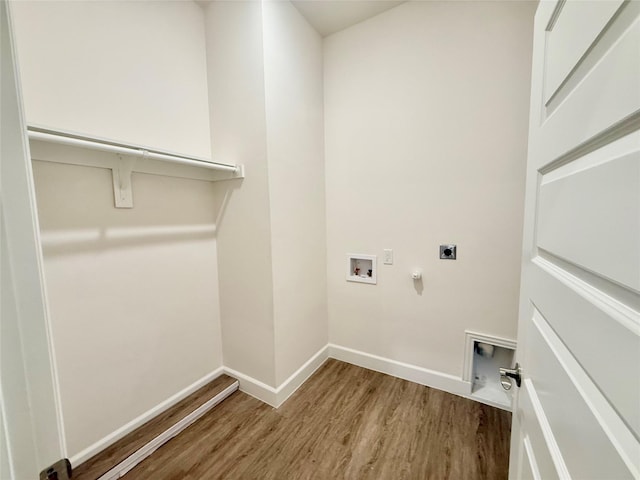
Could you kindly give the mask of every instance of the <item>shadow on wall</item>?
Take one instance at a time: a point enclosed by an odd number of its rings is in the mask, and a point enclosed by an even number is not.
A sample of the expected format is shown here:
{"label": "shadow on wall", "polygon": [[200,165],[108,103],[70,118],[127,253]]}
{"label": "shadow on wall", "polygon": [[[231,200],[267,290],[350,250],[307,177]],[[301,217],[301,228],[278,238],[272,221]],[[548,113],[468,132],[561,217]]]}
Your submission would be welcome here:
{"label": "shadow on wall", "polygon": [[419,296],[422,296],[424,289],[423,279],[420,278],[413,280],[414,289]]}
{"label": "shadow on wall", "polygon": [[65,255],[127,247],[139,247],[152,244],[171,243],[185,241],[215,239],[216,225],[185,225],[181,226],[153,227],[121,229],[108,227],[83,230],[42,232],[41,237],[42,241],[43,253],[47,256]]}
{"label": "shadow on wall", "polygon": [[216,235],[227,204],[235,189],[241,185],[239,181],[212,182],[138,173],[132,175],[133,209],[115,209],[112,173],[108,169],[34,161],[34,175],[44,257],[44,271],[52,334],[68,452],[72,458],[177,393],[222,366]]}
{"label": "shadow on wall", "polygon": [[56,164],[34,161],[34,171],[43,251],[46,256],[57,256],[102,251],[129,247],[136,248],[156,244],[213,240],[223,219],[226,206],[234,191],[240,187],[242,179],[214,183],[210,182],[142,174],[133,174],[134,207],[130,209],[118,209],[114,207],[111,171],[103,169]]}

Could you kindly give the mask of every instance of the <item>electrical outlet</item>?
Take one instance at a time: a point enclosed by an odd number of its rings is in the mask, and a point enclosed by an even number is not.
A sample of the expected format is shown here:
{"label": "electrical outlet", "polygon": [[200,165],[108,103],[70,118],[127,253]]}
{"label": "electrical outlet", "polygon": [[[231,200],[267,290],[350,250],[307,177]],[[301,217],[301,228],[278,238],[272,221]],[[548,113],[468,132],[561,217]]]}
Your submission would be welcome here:
{"label": "electrical outlet", "polygon": [[391,249],[384,249],[383,263],[387,265],[392,265],[393,263],[393,250]]}

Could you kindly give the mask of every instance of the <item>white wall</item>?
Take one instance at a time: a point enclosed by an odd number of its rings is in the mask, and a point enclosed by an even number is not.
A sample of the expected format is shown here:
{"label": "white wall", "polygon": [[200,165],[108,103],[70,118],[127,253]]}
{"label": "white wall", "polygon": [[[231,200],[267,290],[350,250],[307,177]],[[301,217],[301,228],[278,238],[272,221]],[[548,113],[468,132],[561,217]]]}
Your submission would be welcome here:
{"label": "white wall", "polygon": [[219,232],[219,261],[224,365],[271,387],[277,387],[327,343],[324,202],[322,54],[322,40],[289,2],[212,2],[206,8],[206,26],[211,133],[213,157],[246,164],[248,177],[219,191],[226,205]]}
{"label": "white wall", "polygon": [[69,456],[73,456],[222,365],[217,283],[215,185],[206,182],[141,174],[133,174],[134,209],[114,209],[111,173],[107,170],[35,161],[34,169],[48,292]]}
{"label": "white wall", "polygon": [[248,173],[245,179],[228,183],[218,190],[218,195],[225,204],[224,214],[220,221],[218,239],[220,286],[220,304],[222,324],[224,365],[271,386],[275,386],[275,376],[272,263],[271,254],[271,231],[266,143],[266,130],[264,80],[264,67],[261,2],[212,2],[205,9],[212,151],[213,158],[235,163],[244,164]]}
{"label": "white wall", "polygon": [[328,342],[327,312],[324,171],[322,39],[290,2],[270,1],[263,3],[263,11],[268,165],[271,219],[274,297],[276,380],[278,386]]}
{"label": "white wall", "polygon": [[[325,39],[325,127],[329,322],[331,343],[456,376],[462,373],[465,328],[515,339],[517,314],[533,15],[536,4],[521,2],[409,2]],[[378,254],[378,282],[376,286],[345,282],[345,253]],[[438,260],[438,245],[446,243],[458,244],[458,261]],[[395,263],[391,266],[381,264],[384,248],[394,249]],[[424,270],[423,284],[415,285],[409,275],[415,267]]]}
{"label": "white wall", "polygon": [[[49,292],[69,455],[74,454],[223,364],[274,389],[329,340],[340,345],[446,373],[461,375],[465,328],[513,338],[515,330],[533,4],[499,2],[411,2],[322,40],[288,2],[212,2],[201,9],[191,2],[19,2],[17,32],[23,58],[28,121],[196,155],[247,165],[247,179],[218,184],[134,174],[135,209],[114,210],[109,171],[36,162],[35,168]],[[395,265],[379,267],[377,286],[348,283],[344,280],[346,252],[382,254],[383,247],[395,249]],[[437,246],[447,241],[459,244],[458,261],[438,261]],[[414,266],[425,269],[424,288],[415,287],[409,276]],[[91,408],[98,403],[106,410],[97,416]]]}
{"label": "white wall", "polygon": [[16,33],[23,83],[26,114],[29,123],[113,139],[203,157],[210,157],[203,12],[196,3],[189,1],[128,2],[124,1],[52,1],[46,2],[14,1]]}
{"label": "white wall", "polygon": [[[222,365],[217,274],[216,230],[221,207],[213,183],[141,174],[133,174],[134,209],[114,209],[111,171],[93,168],[34,162],[36,189],[44,252],[44,264],[58,370],[68,457],[80,459],[93,452],[91,446]],[[204,156],[210,153],[204,23],[203,11],[194,2],[14,2],[18,44],[28,122],[83,132],[163,149]]]}

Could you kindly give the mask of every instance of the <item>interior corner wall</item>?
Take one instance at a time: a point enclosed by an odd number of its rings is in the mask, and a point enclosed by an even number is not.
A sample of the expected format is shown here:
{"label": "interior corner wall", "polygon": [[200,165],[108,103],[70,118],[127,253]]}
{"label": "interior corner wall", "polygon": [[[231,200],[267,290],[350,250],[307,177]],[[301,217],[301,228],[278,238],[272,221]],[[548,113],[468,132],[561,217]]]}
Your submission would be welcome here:
{"label": "interior corner wall", "polygon": [[322,39],[289,1],[263,1],[264,59],[267,131],[268,171],[269,181],[275,336],[276,384],[280,385],[328,343],[326,275],[326,249],[324,171]]}
{"label": "interior corner wall", "polygon": [[247,173],[246,179],[229,182],[218,193],[224,206],[223,214],[219,221],[218,238],[221,320],[223,339],[223,356],[225,366],[272,387],[276,386],[275,371],[273,297],[270,205],[267,157],[262,17],[262,2],[211,2],[205,8],[206,39],[212,150],[214,160],[245,165]]}
{"label": "interior corner wall", "polygon": [[[73,460],[96,451],[114,432],[222,366],[217,269],[216,236],[219,208],[216,183],[142,174],[132,175],[134,208],[115,210],[110,170],[34,161],[34,175],[44,257],[44,268],[68,455]],[[194,2],[52,2],[14,2],[14,19],[28,123],[46,123],[49,127],[70,129],[160,149],[210,156],[204,22],[203,10]]]}
{"label": "interior corner wall", "polygon": [[[408,2],[324,39],[325,151],[327,222],[329,336],[332,343],[382,357],[460,377],[462,373],[466,329],[508,338],[516,337],[533,21],[535,2]],[[345,282],[346,253],[378,254],[378,285]],[[458,257],[455,261],[439,259],[439,244],[458,245]],[[382,264],[383,248],[394,250],[394,265]],[[414,283],[410,274],[417,269],[423,270],[423,281]]]}

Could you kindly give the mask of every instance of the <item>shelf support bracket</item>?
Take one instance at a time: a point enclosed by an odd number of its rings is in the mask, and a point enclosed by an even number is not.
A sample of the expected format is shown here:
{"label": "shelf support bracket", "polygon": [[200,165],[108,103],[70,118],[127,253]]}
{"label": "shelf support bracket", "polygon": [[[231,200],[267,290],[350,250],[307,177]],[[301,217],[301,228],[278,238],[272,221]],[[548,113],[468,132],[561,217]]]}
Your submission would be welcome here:
{"label": "shelf support bracket", "polygon": [[136,159],[133,157],[117,154],[118,159],[112,169],[112,173],[114,193],[115,208],[133,208],[133,202],[132,183],[131,178]]}

